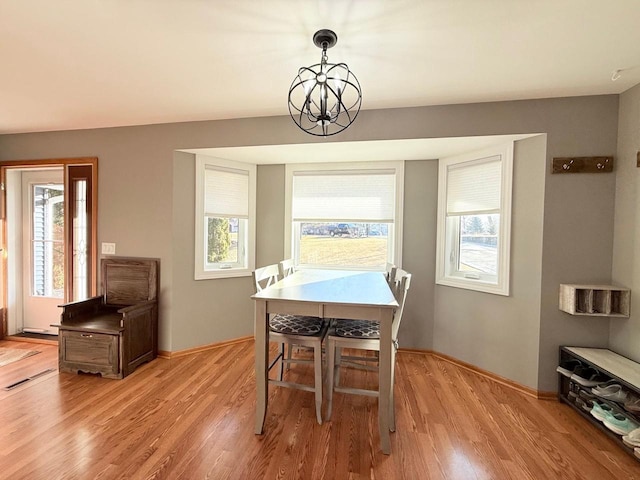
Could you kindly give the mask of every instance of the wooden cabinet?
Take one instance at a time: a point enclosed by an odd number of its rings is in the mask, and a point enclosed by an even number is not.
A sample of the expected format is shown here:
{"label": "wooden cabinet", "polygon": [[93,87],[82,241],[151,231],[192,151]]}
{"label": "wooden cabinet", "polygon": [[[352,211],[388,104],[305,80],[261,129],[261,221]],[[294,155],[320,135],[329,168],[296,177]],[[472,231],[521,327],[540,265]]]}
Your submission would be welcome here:
{"label": "wooden cabinet", "polygon": [[104,377],[122,379],[141,364],[156,358],[158,318],[157,295],[159,288],[159,261],[155,259],[126,258],[112,257],[101,261],[103,295],[86,300],[62,305],[63,310],[59,327],[59,371],[64,372],[83,372],[99,374]]}
{"label": "wooden cabinet", "polygon": [[630,311],[630,290],[626,288],[606,285],[590,285],[560,284],[559,305],[560,310],[575,315],[617,317],[629,317]]}
{"label": "wooden cabinet", "polygon": [[89,333],[86,329],[77,331],[71,330],[61,330],[59,339],[60,371],[81,371],[100,374],[106,377],[119,378],[121,373],[119,356],[121,336],[117,333]]}
{"label": "wooden cabinet", "polygon": [[[640,397],[640,364],[607,349],[597,348],[571,347],[560,347],[560,363],[563,364],[570,360],[578,360],[585,366],[591,367],[610,380],[613,380],[629,392]],[[626,452],[635,457],[634,450],[623,443],[620,436],[607,428],[587,411],[579,406],[579,400],[586,391],[587,396],[592,393],[590,387],[586,387],[559,372],[558,397],[560,401],[570,406],[586,419],[595,425],[623,448]],[[613,411],[622,413],[631,420],[640,425],[640,417],[626,410],[620,403],[607,400],[596,397],[598,402],[607,404],[612,407]]]}

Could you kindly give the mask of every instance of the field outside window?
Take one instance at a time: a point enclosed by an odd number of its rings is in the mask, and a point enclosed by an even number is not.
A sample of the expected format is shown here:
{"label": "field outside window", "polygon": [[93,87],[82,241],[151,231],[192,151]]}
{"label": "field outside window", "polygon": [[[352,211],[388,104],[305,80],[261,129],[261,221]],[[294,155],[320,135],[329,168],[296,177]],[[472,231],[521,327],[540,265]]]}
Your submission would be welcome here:
{"label": "field outside window", "polygon": [[386,224],[374,223],[300,223],[299,228],[300,233],[299,242],[299,264],[304,265],[353,266],[364,267],[382,267],[386,264],[388,256],[390,226]]}
{"label": "field outside window", "polygon": [[490,215],[472,215],[459,217],[460,221],[459,251],[460,250],[458,269],[460,271],[471,271],[480,272],[493,275],[497,275],[498,265],[498,245],[499,215],[494,214]]}

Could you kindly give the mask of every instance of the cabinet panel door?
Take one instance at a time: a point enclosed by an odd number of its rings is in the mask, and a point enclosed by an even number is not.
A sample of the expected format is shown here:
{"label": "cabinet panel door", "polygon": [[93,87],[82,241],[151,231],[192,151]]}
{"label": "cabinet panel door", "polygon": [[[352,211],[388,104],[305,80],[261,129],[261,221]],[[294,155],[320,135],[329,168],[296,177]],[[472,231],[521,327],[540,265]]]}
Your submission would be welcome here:
{"label": "cabinet panel door", "polygon": [[108,373],[117,374],[119,371],[119,336],[115,335],[97,334],[93,333],[69,331],[63,331],[61,337],[61,360],[65,363],[68,368],[83,370],[94,373]]}

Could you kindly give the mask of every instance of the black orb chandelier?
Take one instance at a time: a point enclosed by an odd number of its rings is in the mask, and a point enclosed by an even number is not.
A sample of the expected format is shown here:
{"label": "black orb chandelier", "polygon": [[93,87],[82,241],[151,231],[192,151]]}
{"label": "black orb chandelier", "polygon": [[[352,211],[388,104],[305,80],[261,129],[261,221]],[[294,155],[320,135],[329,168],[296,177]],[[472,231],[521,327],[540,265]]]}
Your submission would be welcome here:
{"label": "black orb chandelier", "polygon": [[332,31],[325,28],[316,32],[313,37],[313,43],[322,50],[321,62],[308,67],[300,68],[290,87],[288,98],[289,111],[291,116],[300,129],[312,135],[321,136],[328,136],[336,134],[346,129],[355,119],[359,112],[362,100],[360,84],[355,76],[345,63],[332,64],[328,63],[327,50],[337,44],[337,35]]}

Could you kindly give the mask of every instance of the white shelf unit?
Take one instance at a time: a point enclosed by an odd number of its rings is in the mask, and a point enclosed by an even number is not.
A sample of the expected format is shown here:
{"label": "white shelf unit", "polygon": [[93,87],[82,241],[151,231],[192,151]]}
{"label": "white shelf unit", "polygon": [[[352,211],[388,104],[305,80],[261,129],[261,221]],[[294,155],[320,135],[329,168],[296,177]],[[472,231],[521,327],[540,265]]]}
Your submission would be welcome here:
{"label": "white shelf unit", "polygon": [[628,288],[606,285],[593,285],[561,284],[559,296],[559,309],[573,315],[613,317],[629,317],[630,311],[630,296],[631,292]]}

